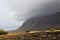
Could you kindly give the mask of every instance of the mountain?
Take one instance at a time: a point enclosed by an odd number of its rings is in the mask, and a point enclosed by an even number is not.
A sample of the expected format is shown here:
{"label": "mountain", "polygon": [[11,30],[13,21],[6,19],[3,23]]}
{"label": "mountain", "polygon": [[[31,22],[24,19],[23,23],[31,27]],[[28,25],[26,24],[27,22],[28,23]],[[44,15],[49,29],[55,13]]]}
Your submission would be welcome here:
{"label": "mountain", "polygon": [[53,28],[60,29],[60,12],[59,12],[49,15],[41,17],[34,17],[27,20],[26,21],[21,27],[16,30],[20,31],[25,31],[30,30],[28,31],[35,30],[40,30],[45,29],[49,29]]}

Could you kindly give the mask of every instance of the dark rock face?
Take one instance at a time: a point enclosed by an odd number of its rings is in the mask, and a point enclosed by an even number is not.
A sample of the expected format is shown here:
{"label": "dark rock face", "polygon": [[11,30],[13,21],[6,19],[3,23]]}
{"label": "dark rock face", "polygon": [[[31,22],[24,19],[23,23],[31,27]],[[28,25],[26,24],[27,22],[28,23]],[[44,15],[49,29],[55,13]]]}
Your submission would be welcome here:
{"label": "dark rock face", "polygon": [[42,17],[37,17],[28,19],[18,30],[22,31],[33,30],[39,30],[46,29],[55,28],[60,29],[60,12],[57,12],[57,13],[46,16]]}

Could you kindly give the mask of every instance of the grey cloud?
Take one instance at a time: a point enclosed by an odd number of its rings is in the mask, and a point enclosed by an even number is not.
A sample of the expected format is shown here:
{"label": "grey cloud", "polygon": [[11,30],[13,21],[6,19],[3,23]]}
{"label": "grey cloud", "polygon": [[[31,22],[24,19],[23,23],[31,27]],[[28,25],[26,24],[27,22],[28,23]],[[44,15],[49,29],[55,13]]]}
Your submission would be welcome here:
{"label": "grey cloud", "polygon": [[[0,25],[1,27],[0,28],[5,28],[7,31],[8,29],[12,29],[13,28],[13,29],[19,27],[20,26],[25,22],[25,20],[32,17],[36,17],[37,16],[41,17],[42,16],[48,15],[56,12],[60,12],[60,0],[0,0],[0,18],[1,20],[0,20],[0,23],[1,25]],[[7,26],[5,27],[5,26]],[[13,27],[15,27],[13,28]],[[15,18],[15,19],[14,18]],[[19,21],[18,20],[19,20]],[[8,28],[7,28],[8,27]],[[10,27],[10,28],[9,28]]]}
{"label": "grey cloud", "polygon": [[53,0],[48,1],[44,1],[40,2],[42,0],[38,1],[40,0],[35,0],[38,2],[31,2],[24,5],[20,11],[20,8],[18,12],[20,13],[17,13],[17,19],[20,20],[25,20],[32,17],[36,16],[40,16],[41,17],[42,16],[49,15],[56,12],[60,12],[60,2],[59,4],[60,1],[54,1],[56,0],[52,1]]}
{"label": "grey cloud", "polygon": [[11,10],[15,10],[17,12],[16,15],[16,20],[21,20],[19,21],[25,20],[32,17],[37,16],[42,16],[51,14],[55,12],[60,12],[60,4],[59,6],[60,2],[59,0],[6,0],[6,3]]}

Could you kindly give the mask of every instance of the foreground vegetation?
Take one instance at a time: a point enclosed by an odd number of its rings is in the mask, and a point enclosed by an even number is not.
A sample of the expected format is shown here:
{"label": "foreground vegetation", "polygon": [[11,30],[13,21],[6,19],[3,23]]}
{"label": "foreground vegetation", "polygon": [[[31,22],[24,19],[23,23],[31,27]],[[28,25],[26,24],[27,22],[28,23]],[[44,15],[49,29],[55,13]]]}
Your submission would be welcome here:
{"label": "foreground vegetation", "polygon": [[13,33],[9,33],[5,35],[0,35],[0,40],[60,40],[60,30],[56,30],[54,29],[52,30],[46,30],[42,31],[44,30],[38,31],[29,31],[23,32]]}
{"label": "foreground vegetation", "polygon": [[0,35],[7,34],[9,33],[1,29],[0,30]]}

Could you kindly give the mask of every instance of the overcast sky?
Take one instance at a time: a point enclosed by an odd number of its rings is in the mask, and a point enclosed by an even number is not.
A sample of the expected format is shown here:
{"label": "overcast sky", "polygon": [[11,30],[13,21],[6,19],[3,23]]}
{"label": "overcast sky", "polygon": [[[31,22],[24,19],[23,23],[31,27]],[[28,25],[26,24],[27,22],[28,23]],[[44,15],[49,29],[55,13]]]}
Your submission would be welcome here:
{"label": "overcast sky", "polygon": [[60,1],[58,0],[0,0],[0,28],[6,30],[13,30],[18,28],[23,24],[26,19],[36,16],[41,16],[48,15],[55,12],[60,12]]}

